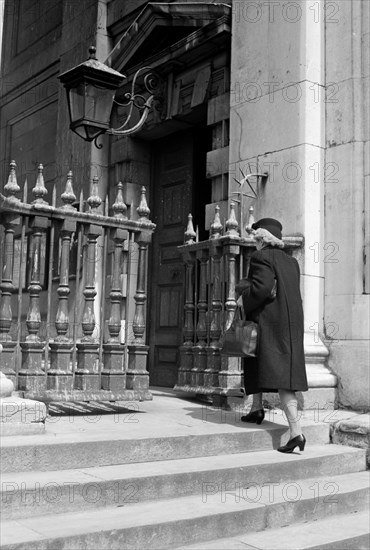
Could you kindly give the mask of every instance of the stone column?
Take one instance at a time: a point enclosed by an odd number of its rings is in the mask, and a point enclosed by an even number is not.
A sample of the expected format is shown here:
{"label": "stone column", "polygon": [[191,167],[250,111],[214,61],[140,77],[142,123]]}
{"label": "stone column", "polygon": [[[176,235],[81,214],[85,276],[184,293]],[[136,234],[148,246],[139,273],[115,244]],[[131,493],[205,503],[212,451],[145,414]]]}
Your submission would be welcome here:
{"label": "stone column", "polygon": [[[251,21],[251,13],[237,11],[234,23],[232,40],[230,138],[230,172],[236,174],[241,170],[268,174],[267,182],[257,188],[258,198],[255,203],[257,218],[274,217],[282,221],[284,235],[304,235],[305,245],[301,259],[301,284],[305,317],[305,336],[308,378],[312,393],[302,395],[306,406],[324,406],[335,399],[336,378],[326,367],[327,351],[323,339],[324,268],[315,255],[315,249],[325,246],[324,231],[324,182],[327,172],[325,165],[325,122],[326,118],[324,44],[326,17],[325,2],[289,2],[279,1],[259,5],[258,18]],[[229,182],[229,196],[240,189],[231,176]],[[245,217],[253,200],[245,201]]]}

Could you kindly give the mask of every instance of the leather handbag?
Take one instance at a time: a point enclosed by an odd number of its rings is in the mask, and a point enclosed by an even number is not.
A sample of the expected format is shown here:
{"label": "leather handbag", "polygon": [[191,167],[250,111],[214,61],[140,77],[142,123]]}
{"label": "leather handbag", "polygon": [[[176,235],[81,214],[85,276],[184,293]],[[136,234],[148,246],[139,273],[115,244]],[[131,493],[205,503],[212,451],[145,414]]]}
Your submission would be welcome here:
{"label": "leather handbag", "polygon": [[231,325],[225,332],[222,339],[222,343],[221,354],[227,355],[233,357],[256,357],[257,352],[258,334],[258,324],[253,321],[250,321],[243,319],[243,314],[242,305],[237,305],[235,311],[233,320]]}

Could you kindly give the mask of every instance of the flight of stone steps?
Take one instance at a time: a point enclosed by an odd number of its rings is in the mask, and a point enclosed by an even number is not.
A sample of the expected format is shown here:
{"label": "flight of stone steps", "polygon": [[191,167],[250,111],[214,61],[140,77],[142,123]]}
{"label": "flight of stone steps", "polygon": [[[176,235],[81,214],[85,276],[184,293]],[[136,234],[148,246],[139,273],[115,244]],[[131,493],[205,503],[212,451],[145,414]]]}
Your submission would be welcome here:
{"label": "flight of stone steps", "polygon": [[286,429],[269,422],[264,429],[251,425],[234,433],[224,430],[221,424],[217,433],[190,435],[175,433],[165,436],[138,436],[126,440],[110,437],[87,441],[65,437],[61,442],[49,438],[8,437],[3,439],[1,451],[2,489],[1,550],[57,550],[107,549],[111,550],[178,549],[258,549],[271,550],[294,549],[369,549],[369,473],[366,469],[365,450],[329,444],[329,424],[313,423],[304,427],[308,445],[303,453],[281,454],[274,449],[286,440]]}

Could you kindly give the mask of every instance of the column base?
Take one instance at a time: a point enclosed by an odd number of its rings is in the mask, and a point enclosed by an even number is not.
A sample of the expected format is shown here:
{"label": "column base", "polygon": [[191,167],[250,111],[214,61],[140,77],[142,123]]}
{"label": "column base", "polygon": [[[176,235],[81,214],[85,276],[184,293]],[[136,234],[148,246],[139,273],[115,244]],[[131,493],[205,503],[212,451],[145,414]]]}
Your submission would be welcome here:
{"label": "column base", "polygon": [[104,368],[103,372],[110,371],[114,371],[118,373],[124,373],[124,356],[125,348],[123,344],[117,343],[103,343],[103,348]]}
{"label": "column base", "polygon": [[177,384],[180,386],[190,385],[190,380],[191,374],[190,374],[193,367],[193,357],[192,346],[187,346],[185,345],[180,347],[180,366],[178,372],[178,380]]}
{"label": "column base", "polygon": [[222,393],[226,391],[233,390],[237,390],[239,391],[242,386],[242,374],[240,364],[240,359],[236,357],[229,357],[221,354],[221,369],[218,374],[218,386]]}
{"label": "column base", "polygon": [[45,342],[23,342],[20,344],[22,352],[22,367],[18,376],[18,389],[21,391],[29,391],[36,395],[44,392],[46,385],[46,381],[45,372],[41,369],[42,361],[42,357],[45,345]]}
{"label": "column base", "polygon": [[99,375],[87,372],[83,372],[75,373],[74,385],[74,389],[86,392],[99,391],[100,385]]}
{"label": "column base", "polygon": [[219,383],[218,379],[219,373],[221,369],[221,357],[219,349],[208,347],[207,350],[207,367],[204,373],[204,386],[212,388],[218,387]]}
{"label": "column base", "polygon": [[81,342],[76,344],[77,350],[77,368],[75,372],[74,389],[84,391],[92,391],[100,389],[100,377],[98,373],[99,369],[99,354],[98,352],[99,344],[95,342]]}
{"label": "column base", "polygon": [[51,369],[47,374],[47,390],[54,390],[60,392],[71,392],[73,385],[73,376],[71,372],[67,373],[63,370]]}
{"label": "column base", "polygon": [[[34,341],[30,342],[23,342],[20,344],[22,352],[22,365],[19,374],[19,390],[34,390],[34,384],[41,386],[40,378],[44,379],[45,374],[41,367],[42,367],[42,358],[45,345],[45,342],[39,342]],[[29,378],[30,383],[26,382]],[[45,380],[44,381],[43,389],[45,386]]]}
{"label": "column base", "polygon": [[72,342],[68,341],[62,342],[49,342],[50,352],[50,359],[51,369],[57,371],[64,371],[65,375],[70,369],[70,363],[72,350],[73,346]]}
{"label": "column base", "polygon": [[128,369],[126,375],[126,388],[136,390],[144,390],[149,388],[149,374],[146,369],[149,346],[132,344],[128,346]]}
{"label": "column base", "polygon": [[126,389],[126,373],[120,371],[114,372],[116,371],[102,371],[101,376],[101,386],[102,390],[105,390],[114,392],[118,392],[122,391]]}
{"label": "column base", "polygon": [[190,385],[200,390],[204,385],[204,372],[207,366],[207,357],[206,348],[203,346],[195,346],[192,348],[193,356],[193,367],[190,373]]}

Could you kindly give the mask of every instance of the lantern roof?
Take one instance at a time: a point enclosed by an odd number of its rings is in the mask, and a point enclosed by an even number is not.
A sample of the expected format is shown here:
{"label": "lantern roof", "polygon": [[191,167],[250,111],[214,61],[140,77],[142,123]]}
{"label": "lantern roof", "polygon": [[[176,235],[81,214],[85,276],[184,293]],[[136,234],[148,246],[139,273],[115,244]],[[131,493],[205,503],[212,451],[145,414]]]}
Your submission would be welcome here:
{"label": "lantern roof", "polygon": [[122,84],[126,77],[125,75],[111,68],[98,60],[95,55],[96,51],[96,47],[92,46],[89,48],[90,58],[58,76],[62,83],[70,87],[79,83],[82,81],[93,83],[108,88],[117,88]]}

